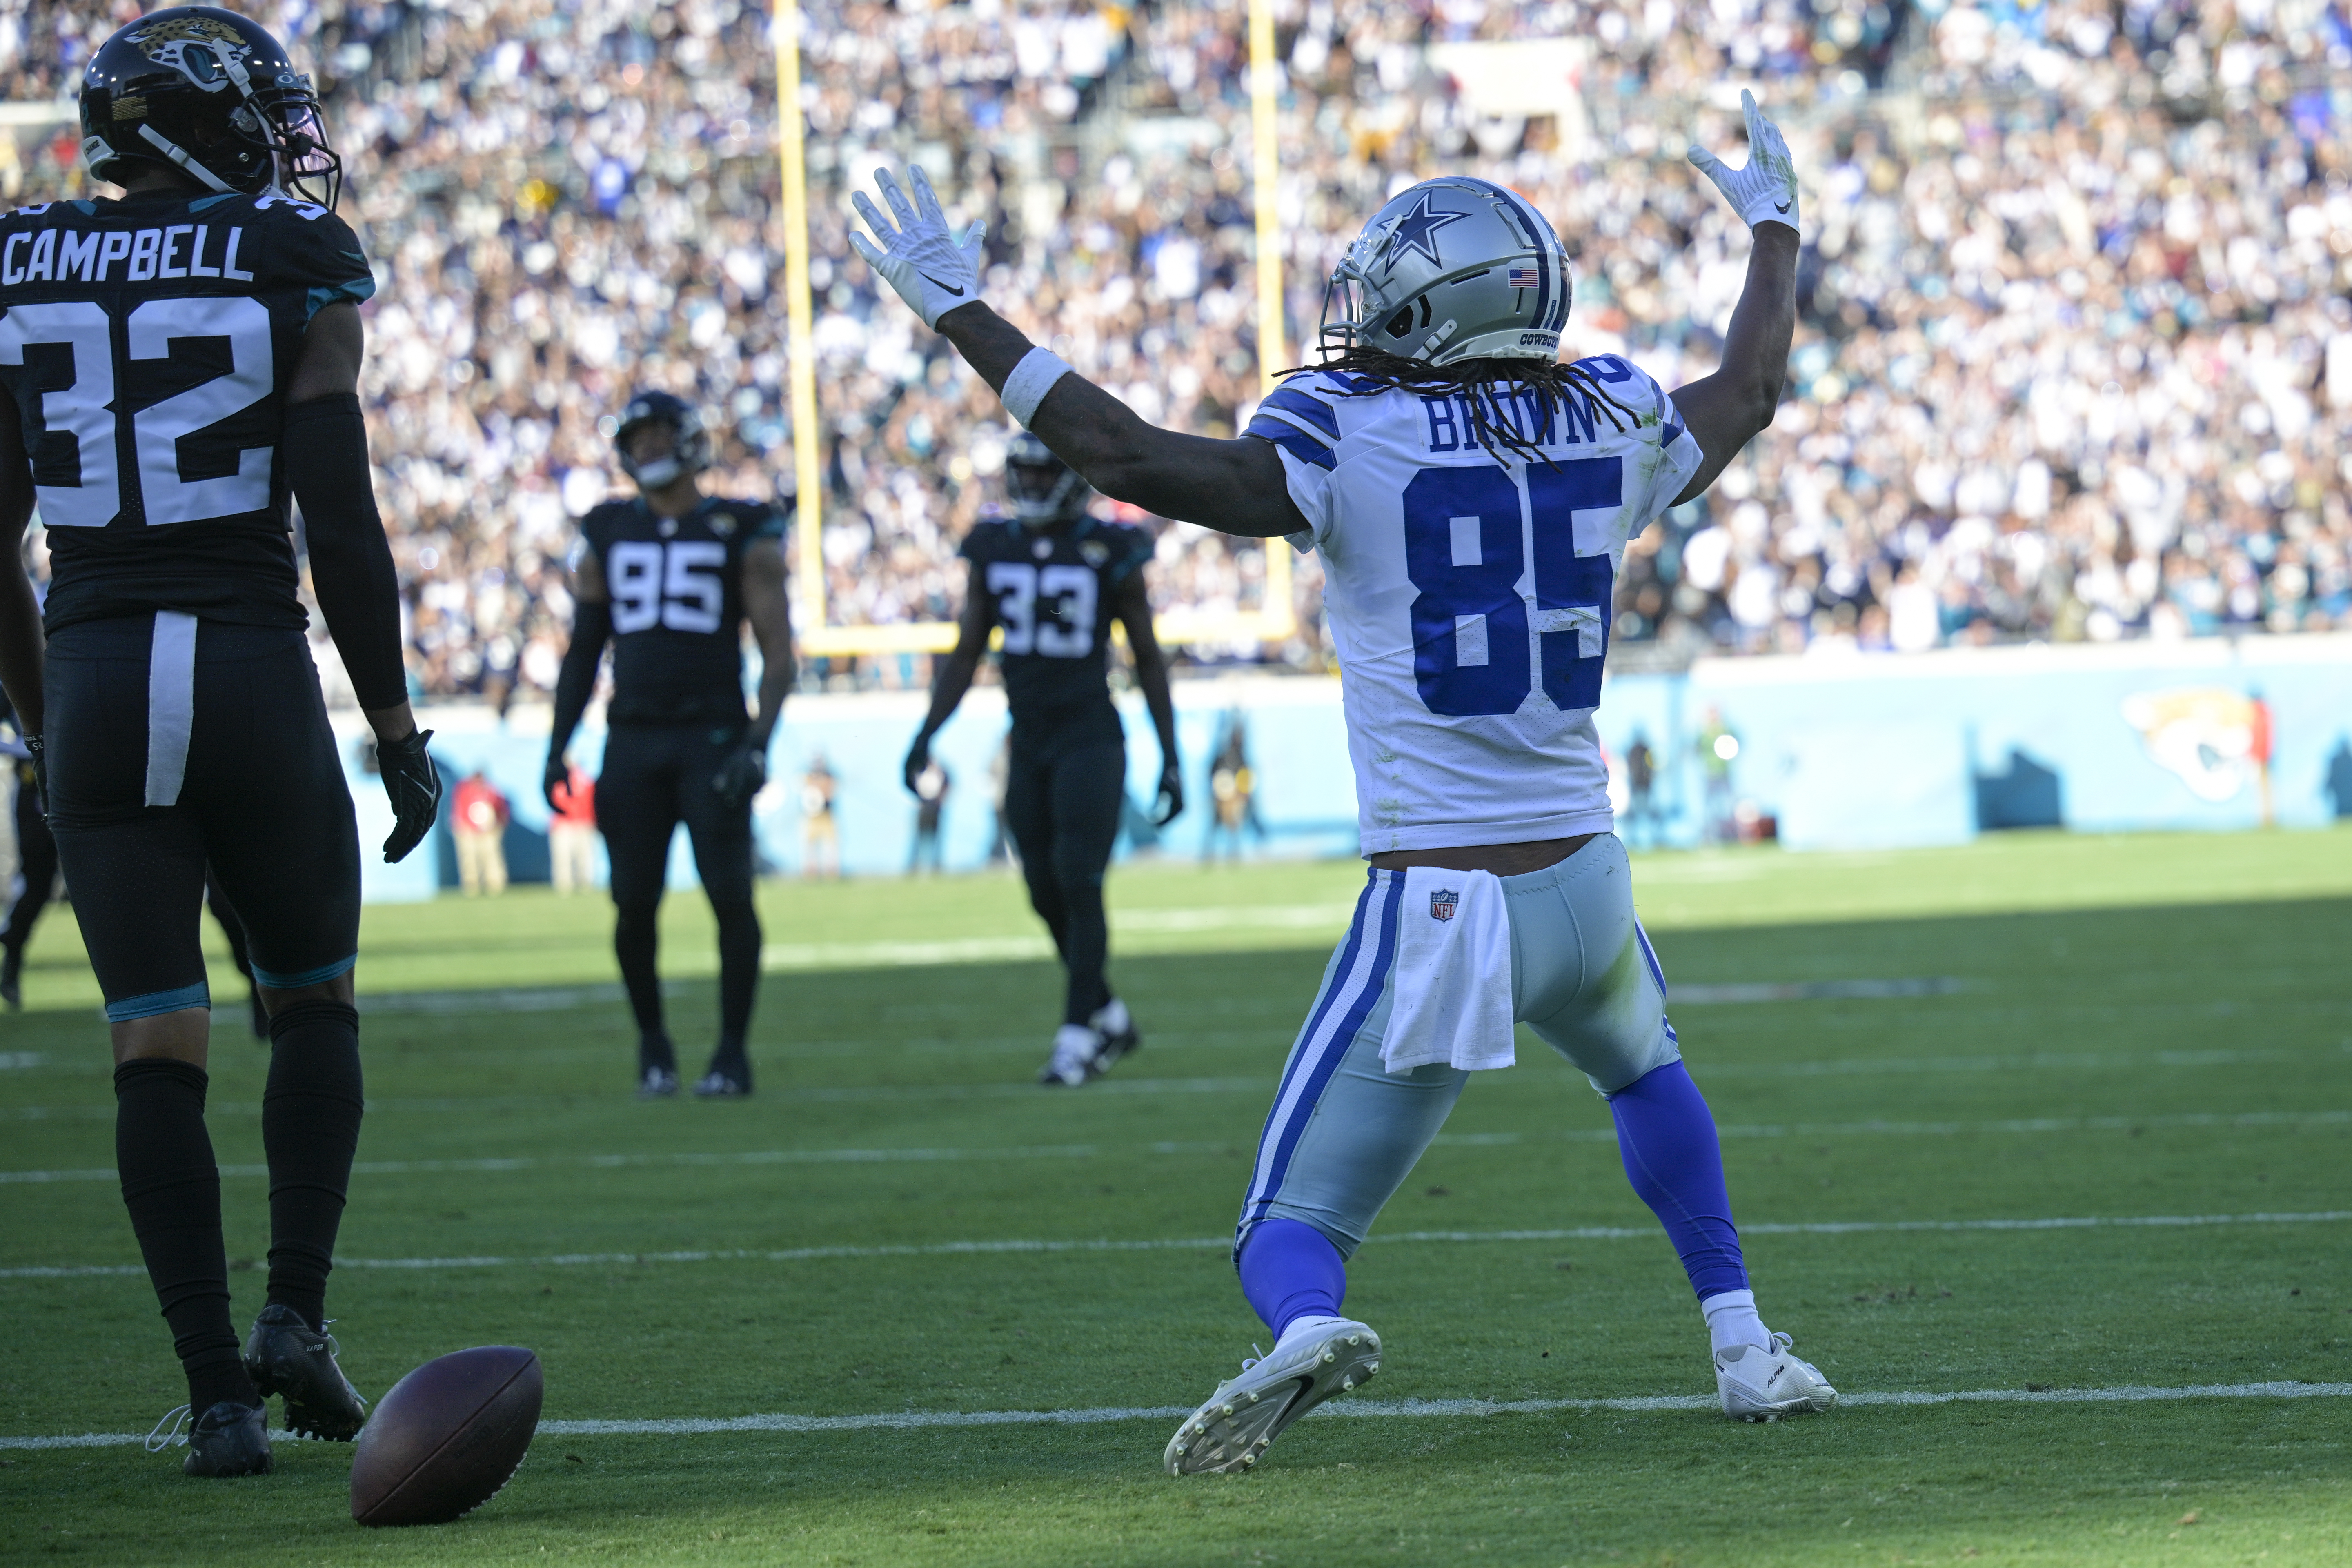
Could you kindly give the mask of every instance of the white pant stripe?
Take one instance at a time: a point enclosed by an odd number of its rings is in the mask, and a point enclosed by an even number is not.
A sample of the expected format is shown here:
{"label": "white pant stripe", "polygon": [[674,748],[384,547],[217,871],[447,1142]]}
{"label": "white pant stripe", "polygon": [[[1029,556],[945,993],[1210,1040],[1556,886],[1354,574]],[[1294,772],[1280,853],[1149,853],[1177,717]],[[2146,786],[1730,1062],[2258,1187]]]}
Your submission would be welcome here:
{"label": "white pant stripe", "polygon": [[196,616],[177,612],[159,611],[155,616],[152,640],[148,702],[148,762],[144,802],[150,807],[175,805],[183,784],[192,730],[194,663],[197,629]]}

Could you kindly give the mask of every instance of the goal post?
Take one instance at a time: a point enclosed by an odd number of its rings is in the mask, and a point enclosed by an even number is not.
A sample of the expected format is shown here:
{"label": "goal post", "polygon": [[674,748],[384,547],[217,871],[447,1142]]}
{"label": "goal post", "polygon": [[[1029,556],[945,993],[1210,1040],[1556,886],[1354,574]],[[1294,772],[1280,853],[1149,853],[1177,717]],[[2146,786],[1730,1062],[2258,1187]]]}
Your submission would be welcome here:
{"label": "goal post", "polygon": [[[948,652],[958,638],[954,622],[915,622],[865,626],[834,624],[830,614],[823,543],[824,493],[811,280],[811,239],[804,117],[800,105],[800,0],[771,0],[784,227],[790,399],[796,484],[794,618],[796,639],[807,657]],[[1276,58],[1272,0],[1249,0],[1249,37],[1261,395],[1286,363],[1278,195],[1279,163],[1276,121],[1279,69]],[[1155,616],[1155,633],[1164,644],[1279,642],[1296,633],[1289,552],[1283,540],[1265,540],[1263,598],[1258,611],[1217,614],[1172,610]]]}

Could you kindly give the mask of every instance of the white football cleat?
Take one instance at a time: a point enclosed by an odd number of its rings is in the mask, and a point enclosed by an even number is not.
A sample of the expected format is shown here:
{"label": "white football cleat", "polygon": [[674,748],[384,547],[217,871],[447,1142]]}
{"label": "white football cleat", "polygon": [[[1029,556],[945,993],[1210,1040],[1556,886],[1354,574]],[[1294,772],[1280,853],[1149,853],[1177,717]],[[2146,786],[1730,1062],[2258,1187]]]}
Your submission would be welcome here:
{"label": "white football cleat", "polygon": [[1837,1404],[1837,1393],[1816,1367],[1790,1353],[1790,1336],[1774,1332],[1769,1349],[1740,1345],[1715,1352],[1719,1399],[1726,1415],[1751,1421],[1770,1420],[1799,1413],[1828,1411]]}
{"label": "white football cleat", "polygon": [[1099,1060],[1103,1047],[1103,1037],[1087,1026],[1065,1024],[1057,1029],[1048,1061],[1040,1070],[1038,1081],[1045,1086],[1078,1087],[1100,1073]]}
{"label": "white football cleat", "polygon": [[1181,1425],[1164,1451],[1164,1466],[1171,1475],[1242,1471],[1253,1468],[1276,1436],[1319,1403],[1365,1384],[1380,1369],[1381,1345],[1377,1333],[1360,1321],[1334,1320],[1277,1345],[1270,1356],[1244,1363],[1241,1375],[1220,1384],[1215,1394]]}

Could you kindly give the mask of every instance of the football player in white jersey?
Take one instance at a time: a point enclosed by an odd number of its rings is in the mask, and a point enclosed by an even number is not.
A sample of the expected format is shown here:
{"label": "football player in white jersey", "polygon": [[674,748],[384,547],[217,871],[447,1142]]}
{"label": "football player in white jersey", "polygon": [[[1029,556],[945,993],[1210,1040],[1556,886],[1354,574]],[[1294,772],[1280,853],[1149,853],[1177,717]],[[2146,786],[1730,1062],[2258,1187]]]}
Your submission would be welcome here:
{"label": "football player in white jersey", "polygon": [[995,387],[1011,413],[1107,496],[1236,535],[1286,539],[1323,555],[1370,879],[1284,1071],[1244,1203],[1234,1252],[1244,1293],[1275,1334],[1275,1349],[1223,1384],[1170,1440],[1164,1462],[1174,1474],[1249,1468],[1290,1421],[1378,1372],[1379,1335],[1341,1312],[1346,1261],[1443,1123],[1472,1071],[1512,1065],[1515,1021],[1564,1054],[1610,1102],[1629,1180],[1663,1223],[1699,1297],[1725,1413],[1757,1419],[1832,1407],[1836,1392],[1759,1320],[1733,1224],[1713,1119],[1682,1063],[1657,962],[1633,910],[1628,858],[1614,834],[1592,714],[1600,694],[1614,574],[1627,540],[1671,505],[1699,495],[1775,413],[1791,338],[1799,238],[1798,184],[1785,141],[1743,93],[1749,156],[1737,171],[1696,146],[1689,154],[1754,231],[1748,271],[1717,372],[1672,392],[1614,355],[1557,363],[1570,297],[1567,256],[1548,220],[1506,187],[1458,176],[1410,187],[1374,216],[1332,276],[1319,368],[1287,378],[1234,441],[1158,430],[979,302],[979,226],[956,238],[919,168],[910,195],[880,176],[895,223],[861,195],[861,254]]}

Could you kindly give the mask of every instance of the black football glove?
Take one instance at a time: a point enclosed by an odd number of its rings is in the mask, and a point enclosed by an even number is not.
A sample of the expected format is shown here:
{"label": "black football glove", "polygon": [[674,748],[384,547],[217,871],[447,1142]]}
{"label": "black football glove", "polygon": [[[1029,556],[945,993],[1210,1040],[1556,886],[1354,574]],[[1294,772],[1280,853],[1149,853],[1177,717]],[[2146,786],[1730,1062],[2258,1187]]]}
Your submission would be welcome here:
{"label": "black football glove", "polygon": [[747,736],[726,756],[713,778],[713,787],[725,808],[730,812],[745,808],[768,781],[766,747]]}
{"label": "black football glove", "polygon": [[399,863],[422,842],[437,819],[442,792],[441,779],[426,748],[433,731],[416,730],[400,741],[378,743],[379,773],[395,816],[395,827],[383,847],[386,863]]}
{"label": "black football glove", "polygon": [[560,786],[568,786],[570,776],[570,764],[562,751],[551,751],[543,771],[542,792],[551,811],[561,815],[566,808],[564,803],[558,800],[556,792]]}
{"label": "black football glove", "polygon": [[902,779],[908,791],[920,798],[919,778],[929,763],[930,732],[925,731],[919,733],[902,764]]}
{"label": "black football glove", "polygon": [[1180,763],[1173,760],[1164,763],[1156,803],[1151,820],[1154,827],[1164,827],[1183,811],[1185,800]]}
{"label": "black football glove", "polygon": [[37,803],[45,825],[47,820],[49,808],[44,741],[40,734],[28,732],[21,736],[28,752],[34,773],[37,791]]}

